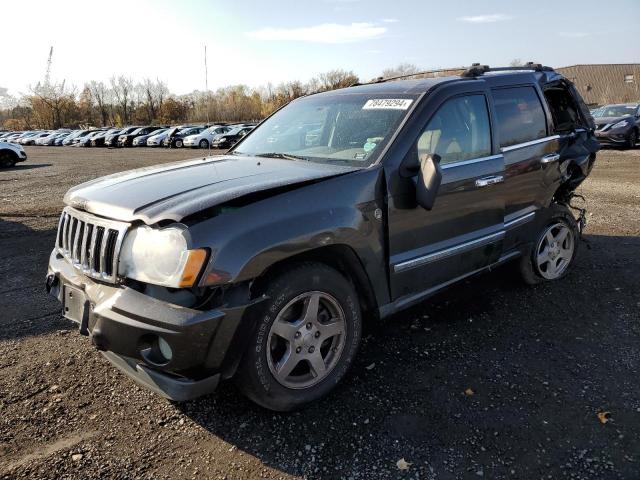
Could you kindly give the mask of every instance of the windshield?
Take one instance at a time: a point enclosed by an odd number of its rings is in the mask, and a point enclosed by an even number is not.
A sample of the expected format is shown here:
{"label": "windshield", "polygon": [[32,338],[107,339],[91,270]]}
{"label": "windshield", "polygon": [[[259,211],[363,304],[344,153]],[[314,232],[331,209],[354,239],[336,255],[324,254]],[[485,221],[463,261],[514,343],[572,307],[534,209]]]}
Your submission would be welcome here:
{"label": "windshield", "polygon": [[378,159],[382,151],[417,98],[409,95],[372,95],[343,93],[311,96],[296,100],[274,114],[247,136],[234,153],[240,155],[288,157],[322,163],[329,162],[341,162],[349,165],[365,167],[370,165]]}
{"label": "windshield", "polygon": [[620,117],[633,115],[637,109],[637,105],[608,105],[600,108],[593,112],[592,116],[597,117]]}

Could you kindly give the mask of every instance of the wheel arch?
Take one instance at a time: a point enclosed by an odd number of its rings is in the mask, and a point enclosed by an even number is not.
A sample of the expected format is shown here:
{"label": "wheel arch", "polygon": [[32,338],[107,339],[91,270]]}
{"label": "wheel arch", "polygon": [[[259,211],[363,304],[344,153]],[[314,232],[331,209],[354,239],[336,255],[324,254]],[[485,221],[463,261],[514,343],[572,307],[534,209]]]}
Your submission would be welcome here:
{"label": "wheel arch", "polygon": [[0,148],[0,155],[4,155],[8,154],[14,159],[18,159],[19,157],[17,153],[13,150],[9,148]]}
{"label": "wheel arch", "polygon": [[253,279],[251,288],[252,296],[257,295],[264,290],[270,279],[277,275],[290,269],[292,265],[306,262],[321,263],[333,268],[347,278],[354,285],[362,310],[367,316],[374,315],[377,319],[379,307],[371,281],[360,259],[356,253],[350,246],[343,244],[333,244],[305,251],[277,261],[268,267],[257,277]]}

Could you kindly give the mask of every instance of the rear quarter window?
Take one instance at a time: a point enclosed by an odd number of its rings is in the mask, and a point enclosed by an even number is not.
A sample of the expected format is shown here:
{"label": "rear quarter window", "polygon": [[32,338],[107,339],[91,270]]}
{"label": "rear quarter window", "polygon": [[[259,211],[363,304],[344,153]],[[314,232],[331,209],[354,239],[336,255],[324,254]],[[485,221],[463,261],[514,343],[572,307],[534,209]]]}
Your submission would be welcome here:
{"label": "rear quarter window", "polygon": [[493,90],[492,94],[497,117],[497,127],[501,147],[506,147],[546,137],[546,123],[545,114],[538,96],[533,87],[513,87]]}

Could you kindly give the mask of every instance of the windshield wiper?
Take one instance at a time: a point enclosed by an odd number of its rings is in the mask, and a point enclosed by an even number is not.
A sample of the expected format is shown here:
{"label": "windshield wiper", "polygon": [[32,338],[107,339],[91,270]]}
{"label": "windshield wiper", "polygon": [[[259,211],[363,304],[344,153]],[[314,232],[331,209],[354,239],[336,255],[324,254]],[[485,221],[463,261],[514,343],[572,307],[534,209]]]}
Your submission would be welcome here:
{"label": "windshield wiper", "polygon": [[269,152],[265,153],[261,153],[253,155],[257,157],[274,158],[278,159],[297,160],[307,160],[306,157],[289,154],[285,153],[277,152]]}

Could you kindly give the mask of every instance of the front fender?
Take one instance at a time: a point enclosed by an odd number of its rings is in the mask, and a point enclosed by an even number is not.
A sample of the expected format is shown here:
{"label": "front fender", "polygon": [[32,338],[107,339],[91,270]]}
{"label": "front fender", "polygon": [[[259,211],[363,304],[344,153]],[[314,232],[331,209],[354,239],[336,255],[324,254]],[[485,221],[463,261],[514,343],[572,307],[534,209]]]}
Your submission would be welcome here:
{"label": "front fender", "polygon": [[382,168],[361,170],[306,185],[251,203],[240,208],[197,223],[190,227],[193,248],[210,248],[212,253],[210,262],[201,278],[201,286],[234,283],[256,278],[272,265],[288,258],[314,249],[331,245],[346,245],[355,252],[372,282],[376,294],[384,295],[386,288],[386,272],[384,223],[377,209],[383,210],[383,194]]}

